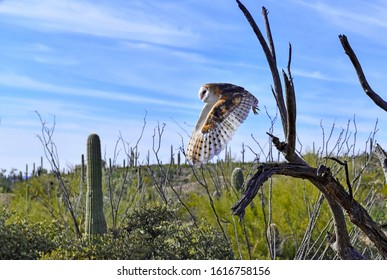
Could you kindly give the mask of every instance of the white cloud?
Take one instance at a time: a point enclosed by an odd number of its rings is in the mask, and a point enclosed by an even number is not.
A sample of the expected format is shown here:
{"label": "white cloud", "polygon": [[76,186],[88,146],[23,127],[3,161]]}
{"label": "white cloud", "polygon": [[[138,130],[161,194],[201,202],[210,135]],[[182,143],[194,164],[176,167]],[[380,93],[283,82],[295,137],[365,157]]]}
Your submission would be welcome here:
{"label": "white cloud", "polygon": [[[9,21],[15,24],[23,26],[30,29],[34,29],[47,32],[64,32],[77,33],[114,38],[128,39],[161,44],[182,46],[187,45],[198,37],[187,28],[175,26],[165,21],[157,16],[157,11],[153,14],[145,14],[145,11],[137,10],[125,5],[121,2],[107,6],[92,2],[68,0],[52,0],[48,1],[30,0],[19,0],[15,1],[5,1],[0,4],[0,12],[3,16],[2,21]],[[121,5],[125,8],[120,9]],[[135,1],[129,3],[135,3]]]}
{"label": "white cloud", "polygon": [[35,55],[33,58],[36,62],[46,64],[63,65],[63,66],[76,65],[80,62],[73,58],[60,57],[56,56],[39,55]]}
{"label": "white cloud", "polygon": [[16,74],[0,74],[0,85],[9,87],[20,88],[31,90],[45,91],[51,94],[58,94],[90,97],[129,103],[136,103],[145,104],[160,105],[169,107],[188,108],[192,109],[198,107],[191,104],[173,101],[166,98],[162,99],[162,98],[147,97],[142,95],[109,91],[105,91],[86,88],[66,87],[40,81],[30,77]]}
{"label": "white cloud", "polygon": [[348,31],[355,32],[363,36],[372,38],[376,40],[382,39],[374,36],[375,35],[387,30],[387,24],[386,20],[387,12],[387,5],[386,1],[328,1],[328,3],[320,1],[307,1],[301,0],[296,2],[317,11],[325,20],[344,29],[343,31]]}
{"label": "white cloud", "polygon": [[[0,134],[12,135],[11,139],[0,138],[0,148],[12,145],[12,153],[23,151],[19,157],[28,157],[28,150],[25,146],[25,141],[33,141],[35,134],[39,132],[39,122],[34,114],[35,109],[46,115],[53,114],[57,115],[58,143],[63,160],[77,164],[88,132],[97,132],[108,149],[113,148],[120,130],[128,141],[136,141],[142,124],[142,106],[148,110],[148,127],[142,143],[142,154],[152,147],[152,134],[158,120],[168,123],[162,148],[166,150],[164,161],[168,159],[170,144],[176,146],[181,143],[179,135],[184,133],[171,127],[171,115],[178,122],[194,125],[202,105],[197,98],[196,92],[201,83],[226,81],[242,85],[259,98],[261,111],[258,117],[249,118],[238,131],[231,144],[238,154],[241,142],[249,142],[256,148],[250,136],[252,131],[264,147],[268,145],[266,133],[270,124],[265,111],[266,106],[272,116],[276,113],[275,102],[269,88],[272,82],[269,70],[254,35],[234,1],[185,1],[133,0],[129,1],[53,0],[14,0],[0,2],[0,23],[16,32],[8,34],[1,48],[4,59],[0,69],[0,89],[8,95],[0,97],[0,103],[5,105],[0,108]],[[294,67],[292,71],[296,84],[299,134],[304,146],[321,140],[320,119],[329,125],[335,121],[343,127],[356,112],[359,133],[368,134],[374,124],[375,116],[383,114],[362,93],[350,63],[340,47],[336,36],[330,41],[320,40],[322,33],[333,26],[341,25],[362,33],[369,23],[371,28],[384,29],[386,24],[382,22],[383,6],[377,11],[374,5],[368,3],[364,13],[356,12],[355,4],[347,6],[349,13],[336,0],[334,9],[327,2],[303,2],[305,6],[278,4],[270,2],[272,30],[277,43],[278,58],[285,57],[278,65],[287,65],[287,42],[299,34],[299,43],[294,46]],[[261,24],[259,10],[250,5],[258,24]],[[295,21],[284,27],[284,23],[297,13]],[[275,133],[282,138],[281,127],[277,122]],[[309,21],[308,16],[311,21],[308,29],[297,23]],[[40,157],[42,150],[38,144],[39,151],[30,157]],[[380,118],[380,125],[386,123],[385,118]],[[382,53],[382,49],[371,50],[374,55],[378,51]],[[375,21],[368,19],[375,12]],[[380,80],[385,77],[380,69]],[[338,54],[338,58],[332,58],[332,53]],[[11,152],[4,159],[12,158]],[[273,9],[276,4],[280,13]],[[11,132],[10,124],[15,126]],[[334,47],[334,52],[327,52]]]}
{"label": "white cloud", "polygon": [[330,77],[320,71],[307,71],[300,69],[293,69],[292,72],[293,76],[305,77],[308,78],[322,80],[331,80],[329,81],[337,80],[337,79]]}

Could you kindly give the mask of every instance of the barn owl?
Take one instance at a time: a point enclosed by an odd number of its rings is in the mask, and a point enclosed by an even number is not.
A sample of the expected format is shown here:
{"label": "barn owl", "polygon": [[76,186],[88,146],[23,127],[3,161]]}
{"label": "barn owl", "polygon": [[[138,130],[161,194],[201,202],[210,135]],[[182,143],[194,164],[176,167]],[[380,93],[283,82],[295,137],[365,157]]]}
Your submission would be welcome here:
{"label": "barn owl", "polygon": [[186,153],[187,159],[194,165],[207,162],[220,153],[232,137],[234,133],[247,117],[251,109],[256,115],[258,112],[258,100],[249,92],[242,87],[227,83],[208,83],[200,87],[198,94],[200,99],[205,103],[189,142]]}

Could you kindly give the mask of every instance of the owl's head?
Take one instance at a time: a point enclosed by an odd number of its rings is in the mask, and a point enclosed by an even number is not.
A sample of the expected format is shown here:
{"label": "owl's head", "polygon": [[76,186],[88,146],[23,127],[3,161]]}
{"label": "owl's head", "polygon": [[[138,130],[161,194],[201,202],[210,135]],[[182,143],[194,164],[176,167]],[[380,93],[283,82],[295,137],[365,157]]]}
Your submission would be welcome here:
{"label": "owl's head", "polygon": [[218,101],[219,99],[218,88],[217,90],[216,84],[206,84],[202,86],[201,86],[198,92],[199,99],[206,103],[210,103]]}

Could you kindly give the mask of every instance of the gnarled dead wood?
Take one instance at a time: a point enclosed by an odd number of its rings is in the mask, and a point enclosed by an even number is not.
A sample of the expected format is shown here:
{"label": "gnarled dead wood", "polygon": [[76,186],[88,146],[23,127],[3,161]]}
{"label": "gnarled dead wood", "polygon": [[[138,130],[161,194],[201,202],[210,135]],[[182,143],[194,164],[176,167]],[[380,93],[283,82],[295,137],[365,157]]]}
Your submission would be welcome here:
{"label": "gnarled dead wood", "polygon": [[245,6],[238,0],[236,0],[240,8],[253,29],[264,51],[273,78],[274,86],[272,89],[280,114],[286,142],[281,142],[278,137],[270,134],[273,143],[276,147],[284,156],[288,162],[284,163],[268,163],[260,165],[257,171],[249,181],[245,192],[239,200],[232,208],[233,214],[243,218],[244,214],[246,208],[257,194],[264,182],[274,175],[283,175],[308,180],[322,192],[326,199],[331,210],[334,222],[335,236],[329,238],[331,247],[334,248],[341,259],[361,259],[365,258],[355,250],[351,244],[346,226],[343,210],[344,209],[350,218],[351,222],[358,226],[369,238],[375,245],[383,257],[387,259],[387,238],[381,229],[372,219],[364,208],[346,192],[340,182],[336,180],[328,168],[322,165],[318,168],[311,167],[295,152],[296,126],[296,103],[294,86],[290,70],[291,54],[291,47],[289,47],[289,52],[288,73],[283,72],[283,77],[285,86],[286,100],[286,106],[284,100],[282,86],[276,60],[273,41],[267,15],[267,9],[263,7],[262,11],[265,23],[269,43],[267,43],[253,18]]}
{"label": "gnarled dead wood", "polygon": [[[387,239],[377,223],[373,221],[366,210],[355,200],[351,198],[339,181],[335,179],[328,168],[322,165],[318,168],[314,168],[307,165],[295,163],[267,163],[259,165],[258,170],[248,182],[246,190],[238,201],[232,208],[233,214],[243,218],[245,209],[251,202],[256,195],[258,191],[267,180],[274,175],[282,175],[307,180],[314,184],[324,194],[327,199],[333,200],[345,210],[351,221],[363,231],[375,245],[384,257],[387,258]],[[359,259],[364,257],[353,249],[348,240],[343,241],[343,239],[347,239],[346,235],[340,234],[336,234],[335,238],[336,246],[344,246],[339,242],[345,242],[345,247],[337,249],[342,259]],[[339,222],[335,227],[340,226]],[[335,207],[333,203],[330,207]]]}

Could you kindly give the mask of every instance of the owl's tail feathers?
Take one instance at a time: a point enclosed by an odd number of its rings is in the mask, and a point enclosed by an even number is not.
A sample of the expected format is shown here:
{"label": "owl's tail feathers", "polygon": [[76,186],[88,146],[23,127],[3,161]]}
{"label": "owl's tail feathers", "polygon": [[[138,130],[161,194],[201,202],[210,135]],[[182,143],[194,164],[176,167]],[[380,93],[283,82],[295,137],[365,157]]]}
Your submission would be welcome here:
{"label": "owl's tail feathers", "polygon": [[201,134],[198,134],[194,132],[189,142],[186,152],[186,157],[189,162],[193,165],[200,165],[205,160],[203,150],[203,145],[205,141],[202,136]]}
{"label": "owl's tail feathers", "polygon": [[215,156],[219,155],[226,145],[231,138],[236,127],[233,127],[234,123],[233,125],[228,119],[227,125],[221,126],[217,126],[212,130],[207,133],[198,133],[193,135],[190,140],[189,144],[187,148],[186,155],[187,160],[192,164],[196,166],[205,163],[209,161]]}

